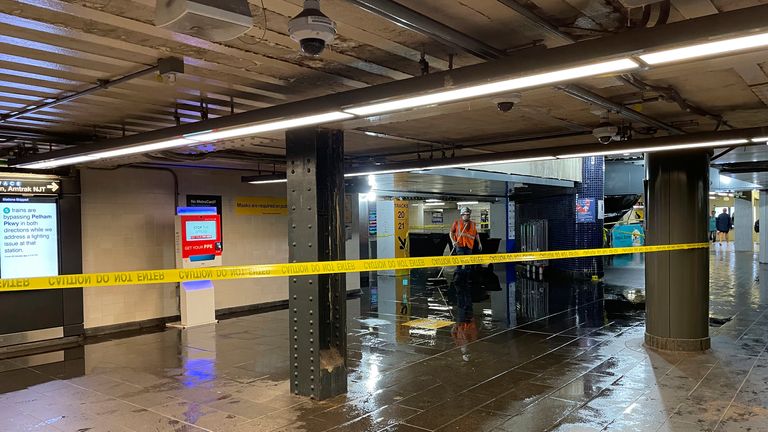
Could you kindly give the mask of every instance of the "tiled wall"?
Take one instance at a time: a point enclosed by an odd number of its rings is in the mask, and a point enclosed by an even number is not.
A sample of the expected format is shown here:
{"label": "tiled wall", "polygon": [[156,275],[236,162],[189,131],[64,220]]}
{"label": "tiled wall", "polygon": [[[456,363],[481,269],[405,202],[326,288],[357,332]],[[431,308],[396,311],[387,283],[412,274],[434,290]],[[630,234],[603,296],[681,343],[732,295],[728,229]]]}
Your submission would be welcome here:
{"label": "tiled wall", "polygon": [[[112,171],[84,170],[82,176],[83,266],[85,272],[91,272],[174,268],[174,199],[173,182],[170,172],[126,169]],[[265,185],[257,187],[241,183],[241,172],[196,171],[180,169],[178,173],[180,185],[180,203],[184,205],[187,194],[223,195],[224,265],[232,265],[287,262],[287,218],[282,216],[241,216],[234,213],[234,201],[237,196],[285,196],[285,185]],[[176,315],[178,310],[175,284],[98,288],[85,288],[84,293],[85,327],[88,328]],[[287,299],[287,284],[284,277],[216,282],[216,309]]]}
{"label": "tiled wall", "polygon": [[[530,200],[520,201],[517,206],[517,227],[530,220],[544,219],[548,221],[549,250],[563,250],[572,249],[575,237],[575,197],[572,193]],[[553,269],[570,270],[569,260],[554,260],[549,263]]]}
{"label": "tiled wall", "polygon": [[[604,200],[604,186],[605,170],[604,157],[588,157],[583,159],[582,175],[583,181],[576,187],[577,198],[592,198],[596,204],[599,200]],[[598,219],[593,223],[582,223],[576,224],[575,235],[575,249],[582,249],[601,248],[603,244],[603,219]],[[571,270],[591,275],[596,274],[602,276],[603,272],[603,259],[599,257],[589,257],[570,260]]]}
{"label": "tiled wall", "polygon": [[[604,199],[604,157],[598,157],[583,158],[582,171],[582,182],[578,183],[574,194],[566,194],[519,202],[517,209],[518,219],[517,226],[526,221],[536,219],[548,219],[549,250],[589,249],[602,247],[603,241],[603,220],[599,219],[594,223],[576,223],[575,202],[577,198],[593,198],[596,202]],[[602,276],[603,270],[603,263],[601,258],[581,258],[579,259],[555,260],[550,262],[550,266],[555,269],[587,275],[597,274]]]}

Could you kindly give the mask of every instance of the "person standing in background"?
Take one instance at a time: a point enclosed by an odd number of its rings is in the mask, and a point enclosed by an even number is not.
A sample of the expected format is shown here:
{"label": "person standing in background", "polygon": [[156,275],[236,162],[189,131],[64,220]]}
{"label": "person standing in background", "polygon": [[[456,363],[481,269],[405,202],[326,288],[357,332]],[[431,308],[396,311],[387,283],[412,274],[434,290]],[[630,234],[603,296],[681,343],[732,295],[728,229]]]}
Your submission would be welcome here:
{"label": "person standing in background", "polygon": [[[474,250],[482,251],[482,246],[477,229],[477,225],[471,219],[471,209],[464,207],[460,211],[460,219],[453,222],[449,233],[449,237],[453,247],[452,252],[456,255],[469,255],[473,254]],[[470,266],[458,266],[454,275],[454,284],[457,293],[458,313],[458,318],[459,322],[470,322],[473,317],[473,309],[471,292],[472,284],[472,272]]]}
{"label": "person standing in background", "polygon": [[732,220],[727,208],[723,208],[723,210],[721,214],[717,216],[716,226],[718,233],[718,244],[722,244],[722,241],[725,241],[727,247],[728,238],[728,234],[731,228],[732,224]]}
{"label": "person standing in background", "polygon": [[713,209],[710,216],[709,221],[709,240],[713,243],[716,241],[717,237],[716,238],[717,230],[717,218],[716,211]]}

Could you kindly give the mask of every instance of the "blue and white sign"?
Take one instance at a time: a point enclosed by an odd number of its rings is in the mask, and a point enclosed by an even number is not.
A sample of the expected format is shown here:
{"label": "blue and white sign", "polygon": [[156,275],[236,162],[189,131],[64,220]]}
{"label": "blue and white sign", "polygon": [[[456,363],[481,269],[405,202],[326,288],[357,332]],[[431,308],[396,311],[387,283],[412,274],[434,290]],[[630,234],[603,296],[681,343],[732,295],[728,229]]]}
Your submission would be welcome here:
{"label": "blue and white sign", "polygon": [[57,205],[54,199],[28,198],[1,198],[0,203],[0,218],[2,225],[0,232],[0,278],[10,278],[54,276],[59,274],[58,238],[58,228]]}
{"label": "blue and white sign", "polygon": [[629,224],[627,225],[616,225],[611,232],[612,236],[612,241],[611,243],[613,247],[624,247],[645,246],[645,235],[643,226],[640,224]]}

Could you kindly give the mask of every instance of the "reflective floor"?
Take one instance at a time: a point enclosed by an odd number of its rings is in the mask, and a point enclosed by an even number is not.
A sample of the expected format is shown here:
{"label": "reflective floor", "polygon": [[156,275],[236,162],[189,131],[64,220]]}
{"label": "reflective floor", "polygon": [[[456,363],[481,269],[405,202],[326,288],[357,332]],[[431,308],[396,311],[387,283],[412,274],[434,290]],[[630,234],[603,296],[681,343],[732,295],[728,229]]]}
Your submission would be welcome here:
{"label": "reflective floor", "polygon": [[557,281],[539,282],[523,278],[508,284],[505,271],[496,269],[501,283],[491,291],[476,293],[475,318],[471,323],[435,328],[402,325],[416,318],[450,318],[451,314],[426,274],[411,274],[406,281],[386,275],[376,278],[376,287],[348,302],[349,394],[320,403],[288,394],[287,334],[286,311],[281,311],[226,320],[214,326],[94,340],[84,346],[40,355],[0,360],[0,431],[423,431],[768,431],[768,266],[758,266],[754,254],[712,250],[712,316],[733,318],[720,327],[710,327],[714,349],[702,354],[677,355],[651,351],[642,347],[643,317],[641,299],[642,261],[633,256],[612,261],[605,284]]}

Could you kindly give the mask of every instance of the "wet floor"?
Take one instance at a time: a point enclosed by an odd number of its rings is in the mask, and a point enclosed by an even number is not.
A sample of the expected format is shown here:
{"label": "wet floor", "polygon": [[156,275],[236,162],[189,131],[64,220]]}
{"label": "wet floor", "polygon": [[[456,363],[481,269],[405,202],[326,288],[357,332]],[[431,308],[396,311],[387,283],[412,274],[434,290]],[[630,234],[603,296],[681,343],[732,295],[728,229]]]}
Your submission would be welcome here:
{"label": "wet floor", "polygon": [[129,337],[95,340],[84,346],[44,354],[0,360],[0,431],[425,431],[768,431],[768,266],[759,266],[754,255],[717,249],[711,254],[711,315],[733,318],[721,327],[711,327],[712,351],[685,355],[654,352],[643,348],[643,309],[636,306],[643,263],[632,256],[612,262],[605,284],[556,281],[538,282],[521,278],[510,284],[501,273],[499,287],[476,293],[475,316],[471,323],[435,328],[404,326],[415,318],[450,318],[450,295],[444,301],[426,274],[412,274],[406,283],[388,276],[377,277],[375,287],[348,303],[349,394],[320,403],[288,394],[286,311],[228,319],[216,325],[182,331],[173,329]]}

